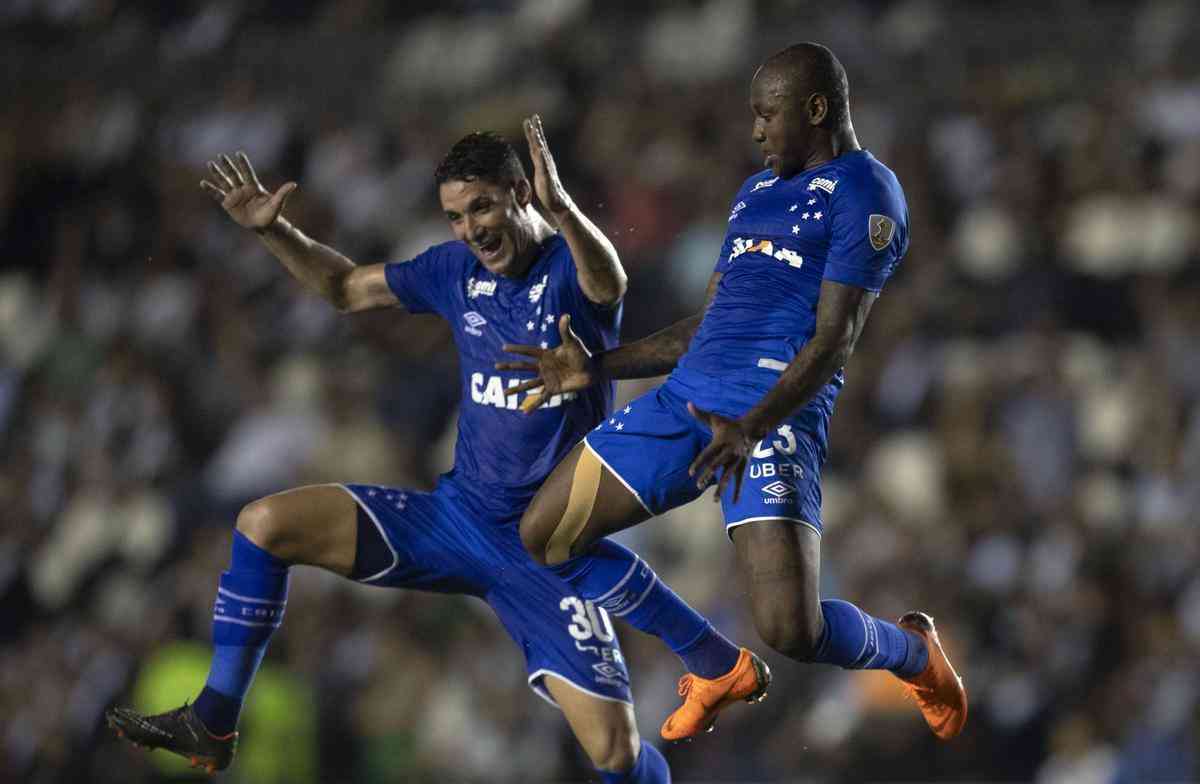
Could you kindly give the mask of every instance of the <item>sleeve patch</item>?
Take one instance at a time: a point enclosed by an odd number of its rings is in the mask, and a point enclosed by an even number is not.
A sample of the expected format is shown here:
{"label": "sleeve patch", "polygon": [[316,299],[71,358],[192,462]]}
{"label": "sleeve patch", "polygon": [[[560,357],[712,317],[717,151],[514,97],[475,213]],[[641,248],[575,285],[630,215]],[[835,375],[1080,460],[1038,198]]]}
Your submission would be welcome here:
{"label": "sleeve patch", "polygon": [[895,233],[896,225],[895,221],[883,214],[871,214],[868,219],[869,241],[875,251],[881,251],[890,244]]}

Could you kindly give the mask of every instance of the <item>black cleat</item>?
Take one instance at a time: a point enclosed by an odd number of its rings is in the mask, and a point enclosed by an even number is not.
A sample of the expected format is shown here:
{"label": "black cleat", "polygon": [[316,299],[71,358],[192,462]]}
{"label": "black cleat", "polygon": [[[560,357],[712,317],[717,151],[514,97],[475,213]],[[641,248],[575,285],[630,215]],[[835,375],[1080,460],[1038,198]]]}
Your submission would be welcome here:
{"label": "black cleat", "polygon": [[229,766],[236,752],[238,736],[236,731],[224,737],[216,737],[205,728],[190,704],[185,703],[182,707],[156,715],[144,716],[130,708],[112,708],[105,713],[106,722],[117,734],[139,747],[150,749],[161,748],[189,759],[192,767],[200,767],[212,774]]}

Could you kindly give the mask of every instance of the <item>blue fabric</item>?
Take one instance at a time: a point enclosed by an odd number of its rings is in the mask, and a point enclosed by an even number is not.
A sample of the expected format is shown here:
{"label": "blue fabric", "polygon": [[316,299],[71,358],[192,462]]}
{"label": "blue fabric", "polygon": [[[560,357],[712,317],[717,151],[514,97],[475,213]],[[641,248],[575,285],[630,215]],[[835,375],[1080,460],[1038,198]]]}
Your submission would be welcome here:
{"label": "blue fabric", "polygon": [[604,784],[670,784],[671,776],[669,767],[665,759],[657,749],[643,740],[637,761],[632,769],[626,772],[614,772],[599,770]]}
{"label": "blue fabric", "polygon": [[486,601],[525,656],[530,686],[542,697],[554,702],[543,682],[546,675],[555,674],[587,693],[618,701],[632,702],[628,674],[618,640],[606,611],[581,597],[571,586],[530,559],[521,544],[516,519],[504,520],[488,517],[452,483],[442,482],[432,494],[379,486],[350,485],[346,487],[384,532],[389,560],[395,565],[365,584],[471,595]]}
{"label": "blue fabric", "polygon": [[[692,401],[705,410],[740,404],[746,387],[757,390],[757,400],[778,380],[778,368],[789,363],[815,332],[817,303],[824,279],[879,292],[908,248],[908,214],[903,192],[895,175],[867,151],[847,152],[820,166],[798,173],[785,181],[766,170],[748,178],[734,199],[728,229],[715,269],[723,277],[688,350],[673,373],[704,393]],[[823,393],[832,398],[843,383],[841,371]],[[704,385],[703,379],[717,379],[719,383]]]}
{"label": "blue fabric", "polygon": [[689,671],[704,678],[715,678],[728,672],[737,661],[739,649],[726,639],[701,615],[692,608],[659,579],[653,570],[631,550],[612,540],[602,539],[586,553],[549,568],[573,586],[580,595],[606,610],[610,616],[623,619],[639,630],[660,638],[681,658]]}
{"label": "blue fabric", "polygon": [[260,548],[235,529],[233,539],[230,569],[221,575],[213,616],[213,633],[214,651],[205,691],[216,692],[227,699],[222,700],[209,692],[197,700],[194,710],[204,724],[213,734],[224,735],[235,728],[242,703],[266,651],[270,637],[283,621],[288,585],[288,564]]}
{"label": "blue fabric", "polygon": [[524,394],[508,394],[507,389],[534,375],[529,372],[495,370],[494,363],[517,358],[502,351],[503,343],[559,345],[558,318],[569,313],[573,331],[592,352],[617,346],[622,309],[601,307],[589,301],[578,286],[577,269],[564,238],[556,234],[542,242],[541,253],[522,280],[494,275],[482,266],[464,243],[456,241],[435,245],[408,262],[386,264],[385,273],[389,288],[411,312],[434,312],[450,324],[460,359],[461,399],[454,469],[447,475],[478,507],[495,516],[518,516],[559,460],[611,409],[615,385],[611,382],[549,399],[529,416],[517,409]]}
{"label": "blue fabric", "polygon": [[[617,410],[586,437],[587,443],[611,471],[617,475],[651,513],[658,514],[689,502],[702,494],[687,470],[695,458],[711,440],[711,431],[687,411],[687,392],[673,379]],[[821,532],[821,501],[820,470],[824,460],[827,429],[833,405],[818,398],[778,427],[772,435],[756,444],[747,466],[741,494],[736,504],[733,499],[734,485],[731,481],[721,499],[727,531],[744,523],[771,518],[787,519]]]}
{"label": "blue fabric", "polygon": [[926,666],[928,653],[923,640],[916,635],[906,631],[893,624],[868,615],[851,603],[840,600],[825,600],[820,603],[825,627],[814,661],[836,665],[848,669],[888,669],[903,677],[918,675]]}

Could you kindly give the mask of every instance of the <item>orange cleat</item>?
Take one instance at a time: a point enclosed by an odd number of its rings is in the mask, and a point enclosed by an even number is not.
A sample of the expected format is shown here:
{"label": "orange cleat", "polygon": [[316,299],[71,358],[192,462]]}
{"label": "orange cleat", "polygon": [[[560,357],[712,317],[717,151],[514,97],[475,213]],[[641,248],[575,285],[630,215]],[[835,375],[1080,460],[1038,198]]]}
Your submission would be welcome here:
{"label": "orange cleat", "polygon": [[931,730],[941,740],[945,741],[956,737],[964,727],[968,712],[967,696],[961,677],[956,673],[942,647],[931,617],[923,612],[908,612],[898,620],[898,626],[923,638],[928,648],[928,664],[921,673],[910,678],[901,678],[907,691],[915,700]]}
{"label": "orange cleat", "polygon": [[741,648],[739,658],[731,671],[715,679],[705,679],[690,673],[684,675],[679,681],[678,692],[684,699],[684,704],[668,717],[661,728],[661,735],[665,740],[674,741],[684,740],[713,729],[718,713],[727,706],[741,700],[751,703],[761,702],[766,696],[771,677],[770,669],[757,655],[745,648]]}

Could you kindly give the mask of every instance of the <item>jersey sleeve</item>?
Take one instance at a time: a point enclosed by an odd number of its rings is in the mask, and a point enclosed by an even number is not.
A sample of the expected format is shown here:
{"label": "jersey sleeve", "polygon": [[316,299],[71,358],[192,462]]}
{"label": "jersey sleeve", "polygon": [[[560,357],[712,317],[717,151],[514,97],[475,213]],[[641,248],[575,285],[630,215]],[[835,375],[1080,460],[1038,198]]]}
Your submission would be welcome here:
{"label": "jersey sleeve", "polygon": [[390,289],[410,313],[435,313],[444,314],[449,293],[457,283],[458,278],[456,266],[445,245],[438,245],[430,248],[408,261],[387,263],[385,267],[385,278]]}
{"label": "jersey sleeve", "polygon": [[824,274],[825,279],[862,288],[874,292],[880,291],[903,257],[908,245],[907,211],[903,197],[873,182],[869,187],[856,192],[848,188],[832,202],[831,238]]}

